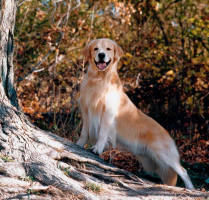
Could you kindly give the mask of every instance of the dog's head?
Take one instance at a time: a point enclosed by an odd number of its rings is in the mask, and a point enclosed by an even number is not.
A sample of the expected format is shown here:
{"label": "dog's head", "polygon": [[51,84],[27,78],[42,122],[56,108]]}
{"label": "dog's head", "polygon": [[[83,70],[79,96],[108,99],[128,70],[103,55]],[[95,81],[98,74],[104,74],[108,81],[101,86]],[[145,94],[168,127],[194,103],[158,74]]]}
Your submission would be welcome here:
{"label": "dog's head", "polygon": [[113,41],[109,39],[103,38],[102,39],[98,39],[90,41],[85,48],[83,52],[85,59],[86,63],[88,61],[91,65],[96,67],[96,69],[100,71],[104,71],[110,67],[116,62],[119,61],[120,58],[123,54],[123,52],[120,46],[119,46]]}

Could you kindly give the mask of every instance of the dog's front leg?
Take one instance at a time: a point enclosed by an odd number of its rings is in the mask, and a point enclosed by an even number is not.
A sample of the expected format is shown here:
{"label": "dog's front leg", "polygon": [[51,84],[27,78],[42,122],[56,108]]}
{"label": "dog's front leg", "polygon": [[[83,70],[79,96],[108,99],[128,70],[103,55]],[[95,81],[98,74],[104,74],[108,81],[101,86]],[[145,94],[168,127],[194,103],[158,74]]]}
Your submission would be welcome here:
{"label": "dog's front leg", "polygon": [[81,134],[79,139],[76,144],[82,147],[87,143],[88,139],[88,128],[87,117],[85,118],[83,118],[83,124]]}
{"label": "dog's front leg", "polygon": [[100,155],[101,154],[102,154],[105,147],[107,145],[109,134],[111,134],[112,127],[110,122],[104,122],[104,120],[102,124],[101,122],[101,126],[99,132],[98,139],[96,143],[93,147],[93,152]]}

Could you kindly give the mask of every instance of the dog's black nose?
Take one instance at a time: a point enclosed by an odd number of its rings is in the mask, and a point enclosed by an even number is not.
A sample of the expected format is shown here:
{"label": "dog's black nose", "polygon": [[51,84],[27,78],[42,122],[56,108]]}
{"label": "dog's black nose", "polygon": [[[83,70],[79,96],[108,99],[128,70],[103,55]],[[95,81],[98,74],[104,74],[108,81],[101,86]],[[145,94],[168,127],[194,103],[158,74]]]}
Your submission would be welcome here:
{"label": "dog's black nose", "polygon": [[100,60],[103,60],[105,56],[105,53],[99,53],[98,56]]}

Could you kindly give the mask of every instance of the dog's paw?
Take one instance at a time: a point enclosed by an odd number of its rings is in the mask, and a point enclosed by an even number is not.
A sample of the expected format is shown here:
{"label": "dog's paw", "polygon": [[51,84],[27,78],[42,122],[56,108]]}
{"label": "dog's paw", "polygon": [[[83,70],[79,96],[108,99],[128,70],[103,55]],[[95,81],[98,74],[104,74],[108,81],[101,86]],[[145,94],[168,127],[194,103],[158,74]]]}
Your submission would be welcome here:
{"label": "dog's paw", "polygon": [[97,146],[98,145],[94,145],[92,148],[94,153],[97,154],[101,155],[103,151],[103,149],[102,148]]}
{"label": "dog's paw", "polygon": [[86,142],[81,138],[75,143],[81,147],[83,147],[84,146]]}

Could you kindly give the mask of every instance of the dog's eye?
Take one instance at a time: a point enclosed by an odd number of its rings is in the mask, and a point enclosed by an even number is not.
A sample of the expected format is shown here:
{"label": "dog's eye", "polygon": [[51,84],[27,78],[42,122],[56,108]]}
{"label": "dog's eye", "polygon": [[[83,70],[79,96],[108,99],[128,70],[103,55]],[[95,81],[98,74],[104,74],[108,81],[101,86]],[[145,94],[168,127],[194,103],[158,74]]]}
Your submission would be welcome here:
{"label": "dog's eye", "polygon": [[110,48],[105,49],[108,51],[109,51],[112,49]]}
{"label": "dog's eye", "polygon": [[97,46],[95,49],[94,47],[94,51],[97,51],[98,50]]}

